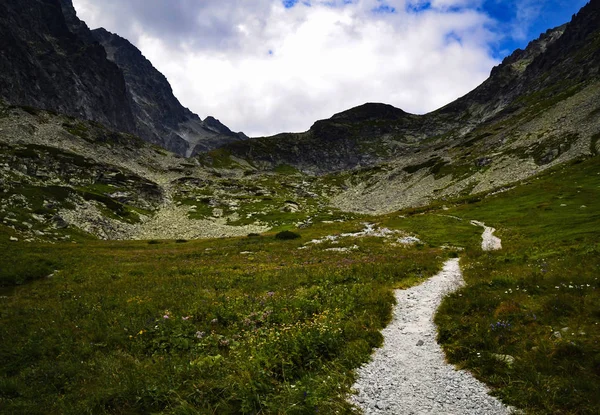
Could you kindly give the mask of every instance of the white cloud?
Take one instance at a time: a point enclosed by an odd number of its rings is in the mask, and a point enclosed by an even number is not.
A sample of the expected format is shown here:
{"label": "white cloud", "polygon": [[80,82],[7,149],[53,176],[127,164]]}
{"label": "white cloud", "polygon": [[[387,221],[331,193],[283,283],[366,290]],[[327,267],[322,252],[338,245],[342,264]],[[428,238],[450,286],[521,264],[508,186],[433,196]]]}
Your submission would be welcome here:
{"label": "white cloud", "polygon": [[[335,3],[313,0],[310,8],[301,2],[287,10],[279,0],[247,0],[240,2],[217,0],[194,1],[126,0],[74,0],[75,5],[81,18],[92,27],[102,26],[127,38],[135,44],[170,81],[177,97],[200,116],[214,115],[231,128],[252,135],[264,135],[287,131],[307,130],[315,120],[329,117],[335,113],[366,102],[386,102],[410,112],[423,113],[433,110],[470,91],[485,79],[495,62],[490,56],[488,46],[495,36],[488,30],[490,19],[469,6],[479,2],[471,0],[436,0],[437,6],[418,12],[405,11],[415,1],[389,0],[384,3],[374,0],[355,0],[350,5],[341,0]],[[373,13],[382,3],[395,8],[396,13]],[[153,20],[162,14],[160,23]]]}

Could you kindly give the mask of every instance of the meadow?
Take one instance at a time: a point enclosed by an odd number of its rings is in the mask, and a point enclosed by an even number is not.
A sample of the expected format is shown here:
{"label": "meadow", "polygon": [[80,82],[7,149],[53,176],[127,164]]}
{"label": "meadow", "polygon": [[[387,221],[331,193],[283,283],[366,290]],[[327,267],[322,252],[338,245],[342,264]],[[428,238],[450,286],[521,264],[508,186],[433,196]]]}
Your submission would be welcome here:
{"label": "meadow", "polygon": [[[9,242],[10,231],[0,227],[0,280],[5,286],[0,294],[0,406],[5,413],[125,414],[136,413],[190,414],[265,413],[299,414],[355,412],[346,399],[355,378],[352,370],[368,360],[371,350],[382,343],[380,331],[392,317],[393,289],[409,287],[436,273],[447,258],[460,255],[467,286],[446,298],[435,320],[440,327],[439,338],[451,362],[469,370],[494,388],[495,395],[528,413],[592,414],[600,405],[600,298],[598,282],[600,264],[600,164],[597,156],[560,167],[505,192],[462,199],[378,217],[327,224],[321,223],[296,231],[301,238],[281,240],[273,233],[215,240],[105,242],[76,236],[75,243],[50,244]],[[395,237],[348,237],[316,244],[308,242],[329,235],[360,231],[365,221],[418,236],[423,242],[413,246],[398,245]],[[495,227],[505,249],[483,253],[480,248],[481,229],[470,224],[472,218]]]}

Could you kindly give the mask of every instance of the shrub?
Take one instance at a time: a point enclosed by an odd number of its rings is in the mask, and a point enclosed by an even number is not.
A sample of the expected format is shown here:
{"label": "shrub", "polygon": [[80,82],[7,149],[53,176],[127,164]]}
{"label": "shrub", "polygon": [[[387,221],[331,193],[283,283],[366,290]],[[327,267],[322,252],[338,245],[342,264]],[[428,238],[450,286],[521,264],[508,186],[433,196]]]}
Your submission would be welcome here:
{"label": "shrub", "polygon": [[275,237],[278,239],[283,240],[291,240],[300,238],[301,236],[300,234],[290,231],[283,231],[278,233]]}

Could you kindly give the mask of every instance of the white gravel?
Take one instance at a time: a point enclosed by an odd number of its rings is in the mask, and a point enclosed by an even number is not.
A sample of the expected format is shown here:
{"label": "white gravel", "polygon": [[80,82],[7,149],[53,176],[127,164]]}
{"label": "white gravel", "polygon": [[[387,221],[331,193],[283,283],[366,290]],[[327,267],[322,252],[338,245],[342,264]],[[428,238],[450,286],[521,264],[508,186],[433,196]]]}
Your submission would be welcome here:
{"label": "white gravel", "polygon": [[483,227],[484,231],[482,235],[482,250],[487,251],[498,250],[502,249],[501,239],[493,235],[496,229],[491,227],[486,226],[484,223],[477,221],[472,220],[471,224],[475,226]]}
{"label": "white gravel", "polygon": [[397,301],[392,322],[381,332],[384,336],[384,345],[374,353],[372,361],[358,370],[358,380],[354,387],[359,393],[349,399],[363,410],[365,414],[470,414],[484,415],[509,414],[511,410],[489,395],[486,386],[477,380],[468,372],[455,370],[453,366],[447,364],[442,350],[436,341],[437,330],[433,322],[433,317],[444,295],[464,284],[458,258],[446,262],[442,271],[422,284],[407,290],[397,290],[395,294]]}

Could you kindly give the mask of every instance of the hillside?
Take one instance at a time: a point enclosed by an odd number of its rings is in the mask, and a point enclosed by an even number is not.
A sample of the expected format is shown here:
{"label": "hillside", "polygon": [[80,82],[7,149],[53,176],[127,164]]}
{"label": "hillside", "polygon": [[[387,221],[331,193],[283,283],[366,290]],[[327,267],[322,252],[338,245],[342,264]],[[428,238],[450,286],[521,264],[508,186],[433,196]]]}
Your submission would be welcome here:
{"label": "hillside", "polygon": [[[251,139],[231,131],[212,116],[203,120],[179,104],[166,80],[131,42],[103,29],[91,31],[77,16],[70,0],[18,0],[0,4],[0,412],[20,414],[335,414],[360,414],[359,405],[380,414],[393,409],[377,397],[386,396],[403,408],[443,413],[446,407],[478,415],[488,387],[495,398],[525,414],[593,415],[600,406],[600,282],[600,0],[592,0],[567,24],[551,30],[505,59],[478,89],[428,115],[413,115],[387,104],[368,103],[316,122],[308,132]],[[395,299],[399,308],[435,317],[436,326],[422,323],[422,315],[392,326]],[[465,279],[446,280],[431,299],[430,277],[444,279],[444,262]],[[494,250],[484,250],[482,231],[490,234],[495,230]],[[438,351],[438,366],[420,360],[432,347]],[[411,344],[406,347],[389,346],[389,332]],[[376,373],[364,366],[378,347]],[[453,380],[468,369],[469,386]],[[437,303],[451,285],[457,290]]]}

